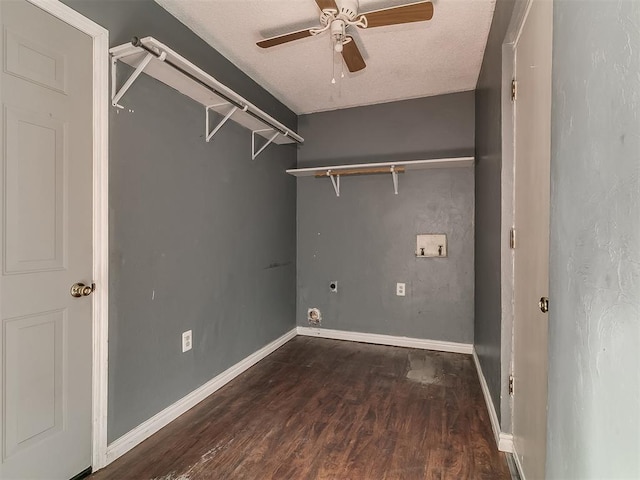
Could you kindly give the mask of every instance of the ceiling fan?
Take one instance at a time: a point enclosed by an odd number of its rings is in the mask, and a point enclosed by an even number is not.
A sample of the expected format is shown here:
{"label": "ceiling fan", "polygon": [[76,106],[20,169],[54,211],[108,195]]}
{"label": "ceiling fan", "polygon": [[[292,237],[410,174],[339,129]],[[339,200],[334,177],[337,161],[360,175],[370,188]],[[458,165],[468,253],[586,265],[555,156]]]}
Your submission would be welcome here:
{"label": "ceiling fan", "polygon": [[433,4],[429,1],[421,1],[405,5],[360,13],[358,0],[340,0],[340,9],[334,0],[315,0],[321,12],[319,19],[321,26],[297,31],[263,40],[256,44],[262,48],[268,48],[304,38],[321,34],[326,31],[330,31],[335,52],[341,53],[345,63],[350,72],[356,72],[365,68],[366,64],[352,36],[348,35],[348,28],[353,26],[362,29],[430,20],[433,16]]}

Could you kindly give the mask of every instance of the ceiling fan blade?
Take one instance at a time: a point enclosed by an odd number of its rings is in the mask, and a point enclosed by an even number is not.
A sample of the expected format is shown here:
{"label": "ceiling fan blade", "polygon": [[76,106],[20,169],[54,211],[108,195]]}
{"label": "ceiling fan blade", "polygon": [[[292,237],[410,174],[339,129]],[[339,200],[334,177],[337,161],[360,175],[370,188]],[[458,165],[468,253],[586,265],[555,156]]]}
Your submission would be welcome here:
{"label": "ceiling fan blade", "polygon": [[433,16],[433,4],[429,1],[423,1],[402,6],[383,9],[362,14],[367,18],[368,28],[430,20]]}
{"label": "ceiling fan blade", "polygon": [[337,11],[339,11],[339,10],[335,1],[336,0],[315,0],[320,10],[333,9]]}
{"label": "ceiling fan blade", "polygon": [[274,37],[257,42],[257,45],[262,48],[267,48],[286,43],[308,37],[312,35],[310,29],[306,29]]}
{"label": "ceiling fan blade", "polygon": [[359,71],[365,68],[366,64],[357,45],[352,37],[347,37],[352,39],[351,41],[343,45],[342,55],[348,70],[352,73]]}

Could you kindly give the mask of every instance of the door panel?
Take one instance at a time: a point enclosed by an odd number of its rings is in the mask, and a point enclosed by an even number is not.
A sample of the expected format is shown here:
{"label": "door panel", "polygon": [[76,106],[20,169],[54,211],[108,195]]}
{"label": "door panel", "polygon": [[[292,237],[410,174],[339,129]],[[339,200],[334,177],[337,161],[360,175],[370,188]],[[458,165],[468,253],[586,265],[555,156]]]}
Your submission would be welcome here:
{"label": "door panel", "polygon": [[546,454],[547,358],[547,314],[540,311],[539,299],[548,295],[550,176],[551,73],[553,5],[551,0],[533,0],[516,46],[516,66],[517,96],[515,108],[515,214],[516,246],[514,254],[514,384],[513,427],[515,451],[527,479],[543,479]]}
{"label": "door panel", "polygon": [[62,403],[55,400],[63,397],[63,366],[62,362],[64,321],[66,311],[56,311],[6,320],[5,341],[6,377],[5,381],[6,397],[6,414],[7,424],[5,428],[6,437],[5,458],[9,457],[17,451],[35,444],[54,434],[62,429],[63,410]]}
{"label": "door panel", "polygon": [[4,234],[5,246],[5,273],[22,273],[65,268],[64,254],[65,232],[64,197],[66,175],[64,169],[64,125],[62,121],[50,117],[6,106],[5,111],[6,152],[4,164],[5,216]]}
{"label": "door panel", "polygon": [[0,478],[69,479],[91,465],[91,395],[92,331],[91,298],[72,298],[70,286],[77,282],[92,283],[92,186],[93,142],[92,135],[93,73],[92,38],[23,0],[0,0],[0,52],[3,70],[0,75],[1,127],[2,140],[0,178],[2,274],[0,278],[1,352],[2,386],[0,424],[2,447]]}
{"label": "door panel", "polygon": [[60,92],[66,94],[66,64],[63,52],[54,50],[44,44],[22,36],[18,34],[11,27],[4,25],[6,43],[5,48],[5,71],[14,75]]}

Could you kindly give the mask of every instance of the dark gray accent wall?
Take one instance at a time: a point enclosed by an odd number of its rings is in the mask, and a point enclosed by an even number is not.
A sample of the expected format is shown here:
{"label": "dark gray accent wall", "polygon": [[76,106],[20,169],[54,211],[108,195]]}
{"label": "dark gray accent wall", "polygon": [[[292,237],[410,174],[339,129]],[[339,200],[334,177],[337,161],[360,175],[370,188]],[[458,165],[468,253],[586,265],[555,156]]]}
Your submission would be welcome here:
{"label": "dark gray accent wall", "polygon": [[640,321],[640,76],[640,33],[638,26],[640,3],[631,1],[604,2],[592,1],[555,1],[554,8],[553,86],[551,172],[551,241],[549,339],[549,402],[547,433],[547,479],[640,478]]}
{"label": "dark gray accent wall", "polygon": [[463,92],[454,94],[430,97],[310,114],[299,117],[300,134],[305,138],[305,144],[299,148],[298,163],[300,168],[317,165],[347,163],[362,163],[433,158],[472,155],[474,151],[473,138],[474,119],[473,92]]}
{"label": "dark gray accent wall", "polygon": [[[372,175],[341,178],[341,195],[337,198],[329,179],[302,178],[298,180],[298,293],[297,324],[307,326],[307,307],[319,307],[323,313],[322,327],[333,329],[467,343],[473,343],[473,167],[410,172],[399,176],[399,195],[394,195],[391,175]],[[474,92],[455,94],[300,116],[300,132],[308,141],[299,150],[298,167],[473,155],[474,137]],[[447,233],[450,257],[434,259],[415,258],[416,235],[420,233]],[[406,282],[406,297],[396,296],[396,282]],[[338,280],[338,293],[330,293],[329,281]]]}
{"label": "dark gray accent wall", "polygon": [[501,100],[502,78],[502,46],[515,1],[511,0],[497,0],[494,15],[476,91],[475,130],[477,164],[475,182],[476,199],[475,216],[476,233],[475,238],[475,325],[474,330],[475,346],[496,412],[500,418],[501,364],[501,201],[502,135]]}
{"label": "dark gray accent wall", "polygon": [[[181,94],[143,74],[121,101],[126,110],[111,109],[110,126],[110,282],[108,439],[113,441],[185,395],[295,326],[295,264],[296,258],[295,203],[295,180],[283,171],[296,165],[296,148],[291,146],[271,146],[255,161],[251,160],[251,132],[229,121],[209,144],[204,141],[204,108]],[[69,5],[108,29],[112,46],[128,41],[133,35],[153,35],[292,128],[296,128],[296,116],[152,1],[66,1]],[[192,329],[193,350],[181,354],[181,332]]]}

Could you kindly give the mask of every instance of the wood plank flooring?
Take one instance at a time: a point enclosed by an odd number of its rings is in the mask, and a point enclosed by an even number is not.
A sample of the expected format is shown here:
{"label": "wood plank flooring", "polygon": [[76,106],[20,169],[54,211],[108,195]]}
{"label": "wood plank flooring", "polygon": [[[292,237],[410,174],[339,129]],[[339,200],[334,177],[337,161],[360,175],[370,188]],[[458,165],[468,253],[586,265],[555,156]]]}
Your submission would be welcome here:
{"label": "wood plank flooring", "polygon": [[94,480],[302,479],[351,480],[474,479],[511,479],[505,457],[497,451],[472,356],[313,338],[298,336],[291,341],[109,466],[89,477]]}

